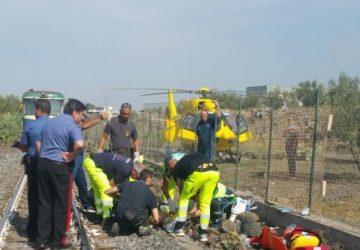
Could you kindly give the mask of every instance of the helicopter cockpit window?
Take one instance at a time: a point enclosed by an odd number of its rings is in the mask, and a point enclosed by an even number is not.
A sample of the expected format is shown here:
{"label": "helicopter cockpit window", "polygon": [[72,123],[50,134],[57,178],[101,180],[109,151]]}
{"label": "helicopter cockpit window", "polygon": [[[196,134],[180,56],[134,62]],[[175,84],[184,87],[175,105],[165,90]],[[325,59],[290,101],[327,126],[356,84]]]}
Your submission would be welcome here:
{"label": "helicopter cockpit window", "polygon": [[202,101],[198,103],[198,110],[202,110],[204,107],[203,108],[204,101]]}
{"label": "helicopter cockpit window", "polygon": [[197,120],[194,114],[191,114],[189,113],[182,119],[181,124],[182,128],[189,129],[187,130],[195,131],[196,126],[197,124]]}
{"label": "helicopter cockpit window", "polygon": [[228,113],[222,113],[222,116],[221,116],[224,121],[224,122],[234,133],[239,134],[240,134],[248,130],[248,127],[246,122],[244,118],[240,115],[233,116]]}
{"label": "helicopter cockpit window", "polygon": [[239,135],[240,134],[248,130],[248,127],[246,122],[242,115],[238,114],[236,117],[236,123],[238,131]]}
{"label": "helicopter cockpit window", "polygon": [[[235,117],[230,116],[230,114],[226,113],[222,113],[221,118],[228,127],[235,132],[237,125],[236,127],[236,122],[234,118]],[[220,120],[219,118],[218,120]]]}

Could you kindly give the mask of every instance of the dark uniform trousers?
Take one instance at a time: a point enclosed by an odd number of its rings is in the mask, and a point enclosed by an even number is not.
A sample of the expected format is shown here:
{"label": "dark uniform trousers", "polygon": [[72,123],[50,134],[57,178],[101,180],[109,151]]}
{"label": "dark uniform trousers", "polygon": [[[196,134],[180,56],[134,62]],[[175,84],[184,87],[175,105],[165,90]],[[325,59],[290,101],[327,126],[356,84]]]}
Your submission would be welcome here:
{"label": "dark uniform trousers", "polygon": [[25,170],[28,177],[28,215],[29,213],[28,221],[28,225],[27,230],[30,238],[35,238],[36,236],[37,227],[38,207],[38,197],[37,176],[37,169],[38,159],[37,157],[33,157],[27,156],[27,158],[25,164]]}
{"label": "dark uniform trousers", "polygon": [[49,159],[40,158],[37,168],[38,178],[38,197],[39,207],[38,212],[40,216],[38,216],[37,231],[36,242],[38,246],[45,243],[52,243],[55,247],[60,246],[65,234],[68,220],[70,215],[69,206],[71,200],[69,199],[70,195],[71,172],[69,164],[65,163],[48,160]]}
{"label": "dark uniform trousers", "polygon": [[128,233],[136,231],[140,226],[144,226],[145,227],[149,225],[149,217],[150,217],[147,210],[144,210],[140,211],[136,211],[136,214],[134,214],[134,217],[130,219],[125,217],[125,215],[122,216],[123,218],[117,220],[120,226],[121,231]]}

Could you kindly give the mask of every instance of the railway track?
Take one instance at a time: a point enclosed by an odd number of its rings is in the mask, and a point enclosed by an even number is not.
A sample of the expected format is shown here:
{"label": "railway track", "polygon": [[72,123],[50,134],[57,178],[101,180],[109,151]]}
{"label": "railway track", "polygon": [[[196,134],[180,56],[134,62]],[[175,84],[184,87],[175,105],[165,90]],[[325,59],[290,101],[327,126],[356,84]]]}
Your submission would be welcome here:
{"label": "railway track", "polygon": [[[16,186],[13,194],[8,203],[3,216],[0,221],[0,249],[6,250],[19,249],[33,249],[36,243],[28,241],[28,235],[26,231],[28,211],[27,202],[27,178],[24,174]],[[110,228],[103,230],[99,224],[96,215],[83,213],[78,209],[78,202],[73,198],[72,207],[72,220],[70,229],[67,233],[67,240],[72,243],[72,249],[86,249],[90,250],[95,249],[118,249],[118,244],[115,238],[110,236],[108,232]]]}
{"label": "railway track", "polygon": [[[112,236],[110,232],[111,228],[101,228],[97,214],[87,213],[80,210],[78,201],[74,198],[72,204],[72,219],[71,226],[67,234],[68,241],[72,243],[71,249],[83,249],[88,250],[97,249],[101,250],[108,249],[162,249],[202,249],[203,247],[198,243],[194,242],[189,238],[182,238],[178,239],[174,238],[161,229],[157,229],[153,228],[151,236],[139,237],[135,234],[128,235]],[[0,220],[0,249],[6,250],[21,249],[34,249],[36,243],[28,241],[28,235],[26,231],[28,218],[27,195],[27,179],[26,175],[22,175],[14,189]]]}
{"label": "railway track", "polygon": [[[11,227],[11,223],[13,218],[15,209],[19,203],[21,199],[22,192],[26,183],[26,175],[22,175],[22,176],[15,189],[16,191],[7,203],[7,207],[4,211],[3,215],[0,220],[0,246],[3,247],[4,238],[6,238],[9,231],[8,229]],[[11,238],[11,236],[8,237]]]}
{"label": "railway track", "polygon": [[[8,202],[7,206],[4,212],[3,216],[0,221],[0,248],[5,250],[9,249],[34,249],[34,242],[28,242],[28,235],[26,231],[28,214],[27,199],[27,179],[25,174],[20,179],[20,180],[16,186],[12,196]],[[73,243],[75,249],[81,249],[81,245],[85,245],[86,244],[83,239],[79,238],[78,235],[81,232],[75,228],[75,225],[81,225],[81,223],[73,223],[77,220],[74,216],[72,226],[68,233],[69,240]]]}

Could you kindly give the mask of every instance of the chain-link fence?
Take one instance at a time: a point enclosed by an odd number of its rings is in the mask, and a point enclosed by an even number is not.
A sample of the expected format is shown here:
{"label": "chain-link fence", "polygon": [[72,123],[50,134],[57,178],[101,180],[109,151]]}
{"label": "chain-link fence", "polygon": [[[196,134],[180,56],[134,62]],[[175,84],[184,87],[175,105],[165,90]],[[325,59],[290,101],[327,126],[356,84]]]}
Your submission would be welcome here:
{"label": "chain-link fence", "polygon": [[[323,179],[324,167],[323,151],[324,135],[322,128],[324,124],[320,124],[319,113],[316,108],[296,108],[279,111],[270,112],[270,121],[269,125],[272,129],[269,134],[269,151],[267,178],[267,187],[266,200],[273,201],[289,207],[300,209],[311,206],[313,199],[316,200],[321,196]],[[323,136],[319,137],[320,133]]]}
{"label": "chain-link fence", "polygon": [[[359,146],[360,142],[359,133],[359,113],[359,102],[357,98],[345,101],[342,106],[337,104],[315,105],[311,107],[281,108],[275,109],[271,107],[271,98],[257,97],[264,108],[254,109],[242,109],[239,102],[239,110],[230,110],[225,107],[221,107],[224,112],[218,119],[226,120],[226,125],[236,132],[236,115],[241,114],[253,135],[253,139],[240,144],[236,139],[231,141],[231,146],[225,150],[221,150],[215,146],[215,161],[221,172],[221,181],[230,187],[259,196],[268,201],[299,211],[305,208],[310,208],[310,212],[342,221],[352,225],[359,225],[360,205],[360,191]],[[141,150],[146,158],[158,162],[162,162],[167,147],[173,150],[185,149],[191,152],[196,152],[197,139],[193,140],[191,145],[188,141],[177,140],[173,143],[164,142],[163,133],[166,129],[164,117],[165,109],[159,108],[145,111],[137,115],[136,122],[141,140]],[[198,110],[191,114],[179,114],[179,125],[195,130],[198,120]]]}
{"label": "chain-link fence", "polygon": [[140,113],[137,117],[135,121],[137,129],[139,134],[141,145],[141,151],[147,159],[150,159],[156,162],[161,161],[165,153],[166,144],[162,138],[164,129],[164,115],[162,109],[158,108],[159,109],[147,110]]}
{"label": "chain-link fence", "polygon": [[[221,106],[222,115],[217,118],[217,130],[222,129],[224,124],[237,135],[239,126],[236,117],[240,114],[246,122],[249,130],[253,134],[252,139],[239,144],[237,138],[227,139],[228,147],[219,147],[220,138],[216,139],[214,154],[214,158],[221,174],[221,181],[228,186],[246,193],[258,196],[270,202],[299,211],[305,208],[311,208],[309,212],[342,221],[351,225],[360,226],[360,168],[359,164],[360,148],[360,97],[356,95],[320,105],[305,107],[288,108],[279,106],[276,110],[272,105],[274,98],[255,97],[262,104],[262,108],[254,109],[243,109],[240,101],[238,110],[231,110],[225,106]],[[171,143],[164,141],[164,131],[166,131],[166,105],[156,108],[147,109],[145,104],[145,110],[136,114],[132,118],[136,124],[141,144],[141,151],[146,159],[161,163],[165,155],[167,149],[173,150],[184,149],[190,152],[195,152],[197,147],[197,138],[188,140],[182,134],[178,139]],[[199,118],[198,111],[184,113],[180,111],[176,119],[179,126],[194,132]],[[105,124],[100,124],[86,132],[89,147],[96,148],[98,140]],[[221,126],[220,121],[224,122]]]}

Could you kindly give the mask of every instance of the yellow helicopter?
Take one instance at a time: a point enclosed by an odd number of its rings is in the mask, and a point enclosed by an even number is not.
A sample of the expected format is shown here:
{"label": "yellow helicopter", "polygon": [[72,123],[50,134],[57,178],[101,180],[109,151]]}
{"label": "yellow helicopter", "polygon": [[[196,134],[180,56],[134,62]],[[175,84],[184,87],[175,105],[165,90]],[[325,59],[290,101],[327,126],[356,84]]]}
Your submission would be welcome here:
{"label": "yellow helicopter", "polygon": [[[210,97],[211,92],[207,87],[203,87],[196,91],[189,91],[189,93],[199,94],[200,97],[184,101],[183,102],[183,111],[184,115],[180,116],[177,111],[176,105],[174,99],[174,90],[170,89],[168,91],[168,104],[165,116],[165,129],[163,133],[164,140],[169,143],[173,143],[177,140],[180,140],[183,147],[188,149],[196,145],[197,140],[196,129],[199,111],[204,108],[210,113],[216,113],[220,108],[218,105],[216,100]],[[217,117],[215,138],[216,136],[216,152],[219,157],[223,153],[228,153],[232,159],[234,154],[232,151],[233,146],[237,145],[237,142],[242,143],[246,142],[254,137],[248,129],[245,119],[239,114],[234,118],[228,113],[221,112]]]}

